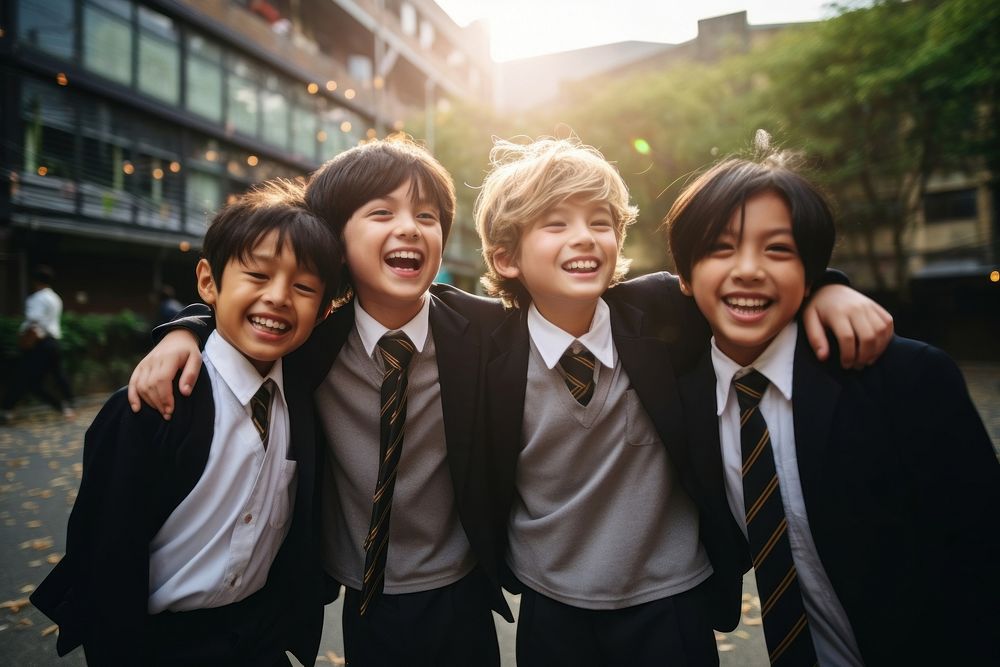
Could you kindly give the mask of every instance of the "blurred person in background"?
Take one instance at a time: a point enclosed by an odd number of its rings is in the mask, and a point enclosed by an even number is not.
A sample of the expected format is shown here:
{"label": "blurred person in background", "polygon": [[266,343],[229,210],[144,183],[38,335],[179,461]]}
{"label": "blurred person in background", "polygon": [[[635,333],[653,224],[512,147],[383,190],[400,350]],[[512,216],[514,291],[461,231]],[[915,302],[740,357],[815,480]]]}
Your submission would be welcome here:
{"label": "blurred person in background", "polygon": [[[18,343],[21,353],[0,410],[0,424],[7,423],[13,418],[13,408],[26,393],[30,392],[44,402],[63,414],[68,419],[75,418],[72,389],[61,362],[60,340],[62,336],[61,326],[62,300],[52,287],[54,273],[50,267],[38,264],[32,275],[32,291],[25,301],[25,319],[19,330]],[[54,377],[56,386],[62,396],[56,397],[45,387],[45,379],[51,373]]]}

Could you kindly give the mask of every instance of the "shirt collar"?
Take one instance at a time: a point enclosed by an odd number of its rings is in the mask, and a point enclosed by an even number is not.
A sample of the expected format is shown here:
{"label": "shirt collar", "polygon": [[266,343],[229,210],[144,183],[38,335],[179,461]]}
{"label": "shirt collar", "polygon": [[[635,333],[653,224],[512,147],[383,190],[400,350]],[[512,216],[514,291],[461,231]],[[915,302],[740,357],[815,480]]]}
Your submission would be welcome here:
{"label": "shirt collar", "polygon": [[588,331],[578,339],[561,329],[544,318],[533,303],[529,308],[527,318],[529,334],[548,369],[553,369],[568,348],[576,341],[592,353],[601,364],[608,368],[614,368],[614,349],[610,321],[610,309],[603,299],[598,299],[595,313]]}
{"label": "shirt collar", "polygon": [[262,377],[247,358],[235,347],[221,336],[216,329],[209,337],[204,348],[206,357],[233,394],[242,405],[247,406],[266,379],[272,379],[283,398],[283,378],[282,359],[276,360],[267,375]]}
{"label": "shirt collar", "polygon": [[798,332],[798,324],[793,320],[779,333],[771,343],[750,366],[742,367],[720,351],[713,336],[711,343],[712,360],[717,380],[716,388],[717,414],[721,416],[726,410],[728,401],[731,395],[730,386],[734,378],[741,377],[754,369],[767,377],[771,385],[775,386],[789,402],[792,397],[792,388],[794,357]]}
{"label": "shirt collar", "polygon": [[[378,342],[387,332],[392,331],[380,323],[365,311],[356,298],[354,302],[356,327],[368,356],[372,356]],[[414,345],[418,353],[422,351],[425,344],[429,328],[429,312],[431,297],[426,294],[420,311],[408,322],[397,330],[406,334]]]}

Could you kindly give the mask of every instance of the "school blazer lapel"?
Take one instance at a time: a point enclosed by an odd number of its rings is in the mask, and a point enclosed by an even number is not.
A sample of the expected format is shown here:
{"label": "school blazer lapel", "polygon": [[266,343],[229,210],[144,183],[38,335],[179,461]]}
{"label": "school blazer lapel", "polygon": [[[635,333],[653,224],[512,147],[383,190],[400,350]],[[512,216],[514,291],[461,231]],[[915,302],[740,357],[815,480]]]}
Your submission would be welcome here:
{"label": "school blazer lapel", "polygon": [[522,445],[522,427],[527,378],[528,359],[530,344],[527,323],[527,309],[511,309],[501,324],[492,332],[492,347],[487,365],[487,424],[496,463],[501,469],[493,472],[503,479],[510,479],[512,483],[516,461]]}
{"label": "school blazer lapel", "polygon": [[694,369],[680,379],[680,383],[684,409],[687,422],[686,453],[698,487],[715,503],[720,502],[725,512],[729,512],[726,497],[716,401],[716,378],[710,352],[706,351]]}
{"label": "school blazer lapel", "polygon": [[643,331],[644,315],[640,309],[621,301],[609,302],[612,333],[621,364],[647,413],[653,422],[659,436],[677,467],[683,465],[686,454],[682,445],[684,430],[680,401],[674,371],[669,359],[667,344],[659,338]]}
{"label": "school blazer lapel", "polygon": [[479,341],[469,333],[470,321],[432,294],[429,316],[431,331],[433,335],[438,367],[440,392],[449,465],[457,494],[464,490],[472,446],[476,409],[476,401],[479,382]]}
{"label": "school blazer lapel", "polygon": [[807,508],[815,502],[816,482],[822,473],[832,430],[832,422],[842,387],[816,358],[803,331],[799,331],[794,360],[792,404],[796,451],[802,489]]}

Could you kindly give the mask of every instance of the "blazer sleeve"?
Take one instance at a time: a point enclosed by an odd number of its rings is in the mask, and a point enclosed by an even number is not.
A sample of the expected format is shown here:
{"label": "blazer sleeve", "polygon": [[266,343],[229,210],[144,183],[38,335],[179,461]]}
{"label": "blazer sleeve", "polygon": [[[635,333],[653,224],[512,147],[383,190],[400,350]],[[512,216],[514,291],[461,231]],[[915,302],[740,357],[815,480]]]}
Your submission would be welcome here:
{"label": "blazer sleeve", "polygon": [[1000,567],[1000,533],[995,528],[994,514],[1000,509],[1000,464],[980,417],[970,398],[963,378],[955,363],[941,351],[927,345],[911,363],[917,370],[913,375],[907,374],[908,386],[897,386],[898,396],[910,397],[900,405],[900,420],[904,427],[902,464],[912,484],[917,506],[915,514],[925,540],[923,558],[942,574],[936,580],[927,582],[928,604],[953,611],[947,615],[955,625],[950,631],[955,638],[962,637],[963,653],[991,660],[999,657],[994,634],[1000,623]]}
{"label": "blazer sleeve", "polygon": [[166,424],[148,407],[135,416],[129,408],[124,390],[120,390],[108,401],[86,433],[83,458],[83,475],[67,528],[66,555],[32,595],[32,603],[61,627],[56,650],[62,656],[82,643],[90,665],[134,663],[148,645],[144,640],[148,593],[150,511],[153,472],[149,463],[154,459],[157,441]]}
{"label": "blazer sleeve", "polygon": [[186,307],[178,313],[176,317],[169,322],[155,327],[152,331],[153,342],[158,343],[169,333],[175,330],[186,330],[192,333],[199,340],[199,347],[203,348],[209,336],[215,328],[214,312],[207,304],[195,303]]}

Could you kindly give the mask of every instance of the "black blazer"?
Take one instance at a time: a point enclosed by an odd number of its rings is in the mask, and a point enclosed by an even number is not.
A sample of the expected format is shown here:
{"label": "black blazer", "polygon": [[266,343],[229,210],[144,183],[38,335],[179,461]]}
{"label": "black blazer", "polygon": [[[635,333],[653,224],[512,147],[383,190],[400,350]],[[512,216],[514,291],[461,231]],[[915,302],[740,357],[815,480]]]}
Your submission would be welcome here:
{"label": "black blazer", "polygon": [[[145,406],[138,415],[132,414],[123,388],[111,397],[94,420],[85,437],[83,479],[68,523],[66,555],[31,596],[32,603],[61,627],[56,648],[61,656],[83,643],[89,665],[139,664],[156,651],[146,631],[149,571],[149,543],[178,504],[191,492],[204,470],[211,447],[215,413],[210,380],[202,374],[188,399],[176,394],[176,411],[171,421],[163,421],[157,412]],[[323,609],[318,592],[322,574],[310,541],[311,503],[302,501],[312,495],[313,460],[292,419],[291,455],[298,461],[298,486],[292,525],[269,573],[267,588],[281,592],[275,596],[287,610],[286,647],[305,664],[313,664],[319,647]],[[301,408],[292,396],[287,396],[290,410]]]}
{"label": "black blazer", "polygon": [[[828,363],[818,363],[801,332],[795,353],[793,376],[794,431],[801,483],[811,530],[821,561],[848,616],[866,664],[998,664],[1000,616],[1000,539],[994,515],[1000,508],[1000,467],[988,436],[969,397],[960,371],[944,353],[923,343],[895,337],[877,364],[859,372],[841,370],[833,352]],[[695,370],[681,379],[681,393],[689,423],[689,473],[695,478],[699,504],[720,536],[731,535],[731,551],[739,556],[714,564],[716,575],[736,582],[750,565],[747,544],[732,515],[725,494],[715,397],[715,374],[707,352]],[[739,613],[740,597],[734,594],[728,602],[735,615]]]}
{"label": "black blazer", "polygon": [[[621,364],[675,466],[682,471],[681,459],[686,456],[684,418],[675,378],[675,367],[686,368],[695,353],[708,339],[708,327],[691,300],[681,294],[676,277],[666,273],[654,273],[612,287],[603,297],[609,306],[612,334]],[[518,456],[523,446],[522,429],[530,340],[527,325],[527,308],[510,311],[493,335],[487,361],[487,423],[492,442],[491,461],[494,507],[493,522],[499,562],[503,563],[508,543],[507,530],[515,492],[515,472]],[[717,541],[715,533],[702,531],[701,538],[712,561],[724,556],[731,543],[727,540]],[[739,613],[728,623],[715,612],[729,608],[713,604],[713,623],[718,627],[736,625]],[[713,596],[725,601],[738,592],[742,582],[736,582],[734,590]],[[518,583],[505,572],[504,584],[513,590],[518,590]],[[709,584],[714,590],[717,579],[713,577]],[[686,480],[679,476],[686,489]]]}
{"label": "black blazer", "polygon": [[[451,286],[434,284],[431,288],[429,320],[436,350],[448,462],[460,521],[480,566],[490,583],[486,594],[493,609],[512,622],[513,617],[500,588],[499,562],[490,521],[490,506],[485,439],[482,434],[482,356],[484,329],[499,321],[504,313],[498,300],[474,296]],[[354,303],[347,303],[336,310],[318,326],[305,344],[285,358],[286,385],[295,386],[295,391],[311,396],[327,375],[354,326]],[[174,322],[171,326],[185,326],[204,341],[214,325],[210,309],[198,303],[184,310],[185,318]],[[312,417],[309,422],[314,442],[323,442],[323,431]],[[316,448],[320,457],[325,456],[325,446]],[[320,496],[317,488],[314,503],[318,506]]]}

